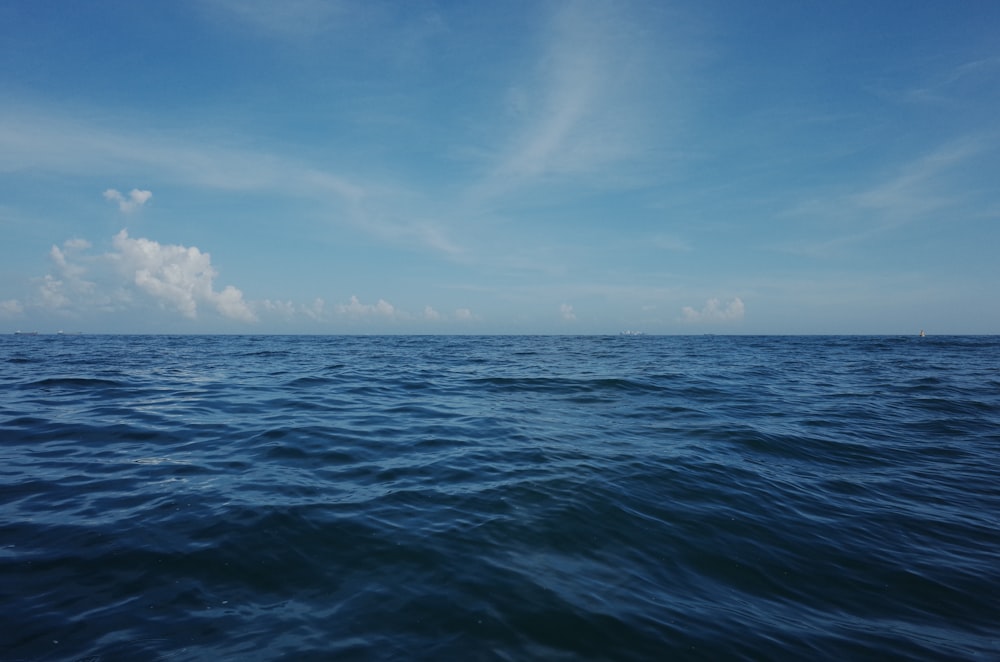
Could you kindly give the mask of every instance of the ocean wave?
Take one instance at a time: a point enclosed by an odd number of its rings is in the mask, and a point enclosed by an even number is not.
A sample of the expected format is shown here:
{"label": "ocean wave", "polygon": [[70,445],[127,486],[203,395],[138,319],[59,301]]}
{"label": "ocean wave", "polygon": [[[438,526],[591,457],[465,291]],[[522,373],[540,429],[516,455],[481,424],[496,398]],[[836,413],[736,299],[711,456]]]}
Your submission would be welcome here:
{"label": "ocean wave", "polygon": [[[5,463],[0,471],[0,566],[7,619],[0,648],[15,659],[306,659],[662,659],[984,659],[1000,655],[991,597],[1000,589],[1000,495],[997,462],[1000,396],[995,377],[1000,348],[995,339],[817,338],[441,338],[86,337],[64,344],[0,344],[8,356],[0,414]],[[31,361],[9,361],[31,350]]]}

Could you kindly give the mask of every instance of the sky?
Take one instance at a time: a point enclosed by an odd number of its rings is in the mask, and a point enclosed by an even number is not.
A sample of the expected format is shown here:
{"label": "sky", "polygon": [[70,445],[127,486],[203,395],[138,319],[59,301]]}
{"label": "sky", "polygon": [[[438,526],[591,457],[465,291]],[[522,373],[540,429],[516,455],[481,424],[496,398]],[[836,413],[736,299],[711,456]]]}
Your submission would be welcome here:
{"label": "sky", "polygon": [[175,333],[602,334],[627,330],[663,334],[1000,334],[1000,3],[985,1],[588,1],[175,0],[170,2],[1,0],[0,5],[0,332]]}

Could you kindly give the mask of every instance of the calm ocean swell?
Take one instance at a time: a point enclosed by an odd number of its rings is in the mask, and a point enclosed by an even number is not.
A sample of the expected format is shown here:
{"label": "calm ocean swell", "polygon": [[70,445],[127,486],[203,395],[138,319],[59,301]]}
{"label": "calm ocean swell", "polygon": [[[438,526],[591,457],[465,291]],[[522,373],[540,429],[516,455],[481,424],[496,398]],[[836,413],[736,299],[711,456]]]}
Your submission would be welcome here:
{"label": "calm ocean swell", "polygon": [[237,659],[1000,659],[1000,341],[995,337],[325,337],[9,336],[0,339],[0,599],[4,605],[0,660]]}

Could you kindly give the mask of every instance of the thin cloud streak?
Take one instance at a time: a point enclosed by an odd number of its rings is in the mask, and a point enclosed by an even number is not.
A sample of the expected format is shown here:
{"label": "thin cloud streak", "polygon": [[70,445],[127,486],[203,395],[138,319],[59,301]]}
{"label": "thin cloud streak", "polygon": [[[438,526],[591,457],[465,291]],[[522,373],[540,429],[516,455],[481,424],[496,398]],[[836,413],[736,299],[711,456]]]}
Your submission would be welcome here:
{"label": "thin cloud streak", "polygon": [[98,168],[113,172],[150,168],[179,182],[208,189],[239,191],[263,190],[320,196],[334,194],[347,200],[358,200],[364,196],[364,187],[347,179],[267,152],[239,149],[151,131],[110,130],[100,125],[60,117],[35,110],[0,115],[0,171],[15,172],[33,169],[74,174],[89,174]]}
{"label": "thin cloud streak", "polygon": [[943,144],[908,162],[896,167],[895,172],[859,191],[819,196],[801,202],[779,215],[823,224],[835,235],[825,240],[793,241],[776,246],[783,252],[820,257],[836,254],[849,246],[914,223],[923,222],[960,209],[977,195],[973,188],[958,175],[962,169],[974,167],[978,157],[997,151],[997,141],[989,137],[971,136]]}
{"label": "thin cloud streak", "polygon": [[647,117],[654,113],[655,95],[650,96],[662,83],[664,69],[670,69],[676,63],[659,61],[657,73],[653,69],[654,61],[647,57],[647,37],[634,17],[627,16],[619,4],[590,1],[561,4],[552,15],[541,40],[548,46],[539,58],[533,77],[513,82],[507,93],[507,107],[517,118],[497,147],[486,177],[470,189],[472,199],[488,199],[526,186],[561,178],[595,177],[605,172],[608,166],[638,157],[649,144]]}
{"label": "thin cloud streak", "polygon": [[987,149],[983,141],[966,139],[947,144],[902,167],[898,175],[848,199],[858,208],[875,210],[883,223],[894,225],[905,223],[957,202],[957,191],[950,190],[942,191],[938,183],[945,174],[967,163]]}
{"label": "thin cloud streak", "polygon": [[221,23],[242,25],[259,34],[286,40],[310,38],[339,27],[345,27],[360,11],[362,4],[343,0],[283,0],[279,3],[268,0],[204,0],[201,7]]}
{"label": "thin cloud streak", "polygon": [[[348,223],[384,240],[407,245],[416,245],[450,255],[460,255],[464,249],[449,235],[446,224],[425,220],[412,220],[412,193],[373,182],[362,182],[268,152],[239,149],[147,133],[108,130],[102,127],[35,112],[28,115],[0,114],[0,171],[13,172],[35,169],[81,175],[98,170],[115,172],[154,171],[177,182],[205,189],[235,192],[268,192],[288,196],[299,196],[312,200],[320,210],[328,209],[327,218],[334,223]],[[127,197],[113,188],[103,193],[107,199],[118,202],[123,213],[135,211],[149,199],[151,192],[134,189]]]}

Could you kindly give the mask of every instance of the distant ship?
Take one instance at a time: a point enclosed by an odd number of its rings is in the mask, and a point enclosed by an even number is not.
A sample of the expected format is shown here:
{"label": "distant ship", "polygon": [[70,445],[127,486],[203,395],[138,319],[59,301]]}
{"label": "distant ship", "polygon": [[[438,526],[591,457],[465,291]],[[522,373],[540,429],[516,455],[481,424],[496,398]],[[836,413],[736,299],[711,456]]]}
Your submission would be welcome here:
{"label": "distant ship", "polygon": [[620,335],[627,336],[639,336],[644,335],[644,332],[638,331],[627,330],[625,331],[620,332]]}
{"label": "distant ship", "polygon": [[921,330],[919,334],[919,337],[925,337],[926,335],[924,330]]}
{"label": "distant ship", "polygon": [[23,335],[36,336],[40,333],[37,331],[21,331],[19,330],[14,332],[14,335]]}

